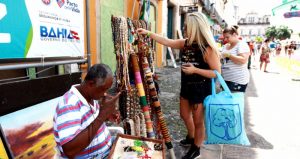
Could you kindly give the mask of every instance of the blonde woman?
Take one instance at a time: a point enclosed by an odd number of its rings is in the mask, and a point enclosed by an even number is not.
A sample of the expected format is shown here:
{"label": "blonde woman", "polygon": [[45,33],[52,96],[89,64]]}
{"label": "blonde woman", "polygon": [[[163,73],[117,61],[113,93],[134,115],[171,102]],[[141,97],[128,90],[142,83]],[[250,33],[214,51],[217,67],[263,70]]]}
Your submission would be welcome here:
{"label": "blonde woman", "polygon": [[219,56],[218,48],[215,42],[206,18],[202,13],[192,13],[187,15],[185,23],[185,31],[186,39],[178,39],[174,40],[163,37],[159,35],[143,29],[139,29],[137,30],[139,34],[147,35],[154,40],[163,45],[177,49],[182,49],[181,61],[182,65],[180,101],[180,115],[183,120],[188,131],[187,137],[179,142],[183,146],[191,146],[189,150],[183,159],[192,159],[200,157],[200,147],[203,142],[205,136],[204,125],[204,116],[203,101],[205,97],[211,94],[211,78],[215,77],[213,70],[221,71],[220,57]]}

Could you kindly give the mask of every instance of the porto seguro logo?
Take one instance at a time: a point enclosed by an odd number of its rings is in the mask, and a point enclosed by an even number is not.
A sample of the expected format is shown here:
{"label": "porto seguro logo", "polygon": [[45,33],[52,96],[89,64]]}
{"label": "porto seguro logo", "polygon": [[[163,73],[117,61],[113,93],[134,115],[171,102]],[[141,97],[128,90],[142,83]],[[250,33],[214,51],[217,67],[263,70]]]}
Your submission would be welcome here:
{"label": "porto seguro logo", "polygon": [[77,3],[69,0],[66,0],[66,5],[64,6],[64,10],[65,9],[69,10],[73,12],[80,13],[80,11],[79,7]]}

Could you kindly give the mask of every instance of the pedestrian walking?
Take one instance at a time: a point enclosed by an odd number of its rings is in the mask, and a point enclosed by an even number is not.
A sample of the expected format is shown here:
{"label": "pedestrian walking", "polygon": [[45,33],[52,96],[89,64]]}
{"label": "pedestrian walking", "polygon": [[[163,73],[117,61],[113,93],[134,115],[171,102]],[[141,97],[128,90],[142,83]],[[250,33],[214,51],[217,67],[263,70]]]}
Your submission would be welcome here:
{"label": "pedestrian walking", "polygon": [[248,60],[250,53],[250,49],[246,42],[239,40],[238,29],[238,25],[233,25],[235,26],[228,27],[224,29],[223,34],[224,38],[229,42],[223,47],[222,54],[223,61],[222,70],[222,75],[226,83],[231,91],[234,91],[245,92],[250,77],[248,68]]}
{"label": "pedestrian walking", "polygon": [[295,41],[291,41],[289,46],[288,48],[288,52],[289,60],[294,52],[295,49],[296,51],[296,46]]}
{"label": "pedestrian walking", "polygon": [[281,46],[280,42],[277,42],[276,47],[276,56],[279,56],[281,52]]}
{"label": "pedestrian walking", "polygon": [[264,65],[264,72],[267,72],[267,66],[270,61],[270,58],[271,50],[269,46],[269,45],[270,40],[268,39],[266,39],[260,50],[261,50],[260,53],[261,53],[260,58],[260,70],[262,69],[263,63]]}
{"label": "pedestrian walking", "polygon": [[178,49],[182,49],[181,60],[182,63],[180,101],[180,114],[188,131],[187,137],[179,142],[183,146],[187,146],[191,145],[189,150],[183,158],[184,159],[193,159],[200,156],[200,149],[205,137],[203,100],[207,96],[211,94],[211,79],[216,76],[213,70],[221,71],[221,68],[219,52],[205,15],[201,13],[189,13],[185,21],[184,30],[186,35],[185,39],[179,39],[173,40],[159,35],[143,29],[139,29],[136,31],[140,34],[146,35],[159,43],[172,48]]}
{"label": "pedestrian walking", "polygon": [[248,41],[247,43],[249,47],[250,51],[250,54],[248,60],[248,64],[247,68],[250,69],[251,69],[252,58],[250,57],[254,56],[254,46],[253,41]]}
{"label": "pedestrian walking", "polygon": [[288,42],[287,41],[284,47],[285,51],[285,55],[287,55],[289,46]]}

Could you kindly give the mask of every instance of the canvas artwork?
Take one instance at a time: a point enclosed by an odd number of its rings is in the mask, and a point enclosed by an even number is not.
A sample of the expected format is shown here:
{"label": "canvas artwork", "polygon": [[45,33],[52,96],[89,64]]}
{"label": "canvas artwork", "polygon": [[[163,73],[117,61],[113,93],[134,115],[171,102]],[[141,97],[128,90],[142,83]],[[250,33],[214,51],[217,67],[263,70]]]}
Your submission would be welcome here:
{"label": "canvas artwork", "polygon": [[0,159],[8,159],[8,156],[4,146],[3,143],[2,139],[0,139]]}
{"label": "canvas artwork", "polygon": [[114,159],[164,159],[165,154],[164,153],[165,148],[164,147],[164,143],[160,140],[149,139],[141,138],[134,136],[119,134],[113,147],[109,158]]}
{"label": "canvas artwork", "polygon": [[50,159],[57,158],[57,153],[55,150],[56,143],[55,142],[53,132],[53,117],[57,103],[59,98],[56,98],[15,112],[0,117],[0,122],[5,136],[9,145],[10,145],[10,149],[15,159],[24,159],[28,158],[33,159],[38,159],[45,158]]}

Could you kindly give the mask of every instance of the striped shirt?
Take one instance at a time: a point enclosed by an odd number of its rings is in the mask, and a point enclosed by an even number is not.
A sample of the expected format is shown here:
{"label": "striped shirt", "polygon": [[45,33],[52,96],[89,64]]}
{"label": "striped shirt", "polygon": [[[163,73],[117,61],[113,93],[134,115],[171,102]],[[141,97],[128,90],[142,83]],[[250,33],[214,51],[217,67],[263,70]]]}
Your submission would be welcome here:
{"label": "striped shirt", "polygon": [[[57,145],[57,147],[61,154],[60,158],[67,158],[63,151],[62,146],[70,141],[75,138],[78,134],[89,126],[95,119],[98,116],[100,109],[98,102],[95,100],[93,105],[89,104],[86,100],[81,94],[75,87],[77,85],[73,85],[69,91],[64,94],[58,103],[54,117],[54,134]],[[86,148],[75,157],[77,159],[102,158],[104,158],[108,156],[112,143],[111,136],[107,127],[104,123],[98,130],[97,134],[87,148]]]}
{"label": "striped shirt", "polygon": [[[250,76],[249,73],[247,66],[248,65],[247,63],[243,64],[235,64],[233,61],[224,59],[224,62],[222,66],[222,75],[225,81],[229,81],[234,82],[240,84],[247,84],[249,81]],[[229,50],[227,49],[227,45],[224,46],[222,52],[225,53],[229,53],[236,56],[239,54],[248,53],[250,53],[250,49],[246,42],[242,41],[239,41],[233,48]]]}

